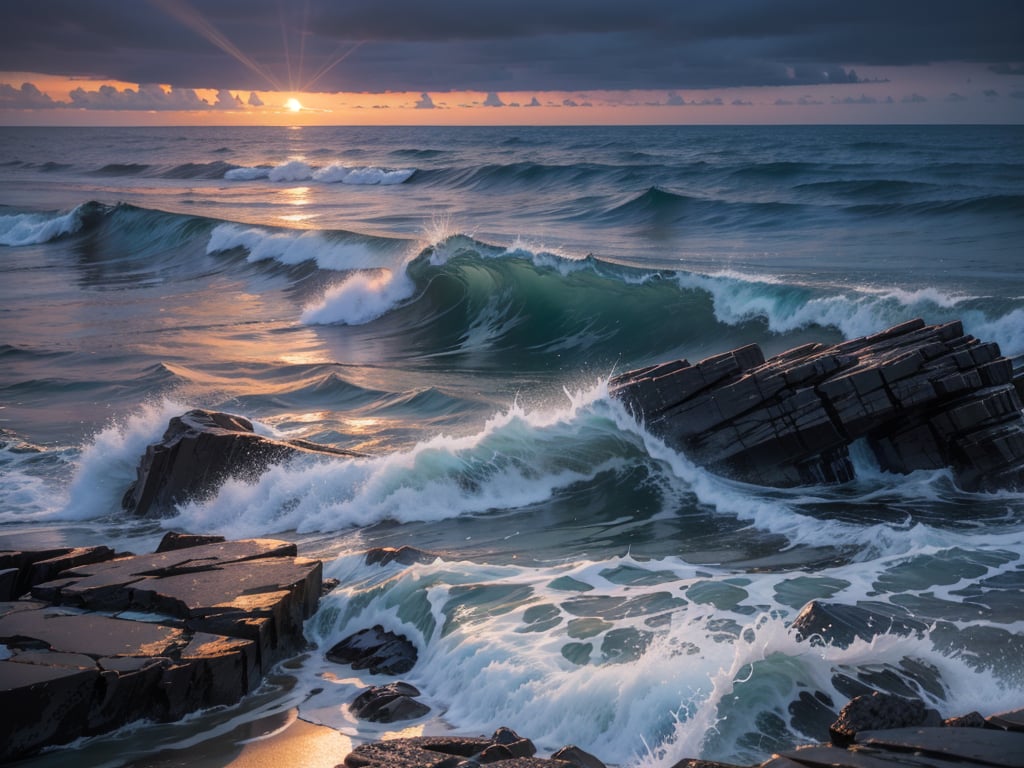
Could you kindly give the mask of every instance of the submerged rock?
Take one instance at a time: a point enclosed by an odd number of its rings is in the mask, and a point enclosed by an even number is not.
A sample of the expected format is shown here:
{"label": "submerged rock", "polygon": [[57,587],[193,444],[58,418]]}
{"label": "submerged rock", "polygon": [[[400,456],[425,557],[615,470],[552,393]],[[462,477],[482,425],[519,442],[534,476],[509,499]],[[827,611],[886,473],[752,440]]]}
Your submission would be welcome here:
{"label": "submerged rock", "polygon": [[242,417],[224,413],[196,409],[171,419],[160,442],[148,446],[137,469],[137,478],[121,499],[123,508],[139,516],[166,514],[179,504],[211,494],[228,478],[254,479],[273,465],[298,455],[318,455],[335,458],[363,455],[356,452],[319,445],[302,440],[280,441],[255,434],[251,421]]}
{"label": "submerged rock", "polygon": [[1020,397],[1024,379],[994,343],[984,343],[965,333],[959,321],[933,326],[916,319],[876,334],[832,345],[810,343],[767,359],[755,344],[690,364],[684,359],[628,372],[611,380],[610,388],[655,435],[713,470],[747,482],[779,487],[847,481],[855,477],[848,446],[857,439],[866,439],[883,470],[904,473],[919,469],[951,468],[958,484],[966,490],[1024,489],[1024,417]]}
{"label": "submerged rock", "polygon": [[790,626],[798,640],[819,643],[831,644],[845,649],[857,638],[868,641],[881,634],[893,634],[906,636],[923,633],[929,627],[926,623],[907,616],[893,616],[861,607],[829,603],[814,600],[803,607]]}

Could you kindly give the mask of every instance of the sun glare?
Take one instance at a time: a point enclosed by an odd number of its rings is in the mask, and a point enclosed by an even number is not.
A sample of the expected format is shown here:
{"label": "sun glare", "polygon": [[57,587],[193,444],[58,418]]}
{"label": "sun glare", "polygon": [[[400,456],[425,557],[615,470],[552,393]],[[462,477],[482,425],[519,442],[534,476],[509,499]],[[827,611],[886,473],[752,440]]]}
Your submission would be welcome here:
{"label": "sun glare", "polygon": [[290,98],[284,103],[287,109],[293,112],[299,112],[303,108],[301,103],[295,98]]}

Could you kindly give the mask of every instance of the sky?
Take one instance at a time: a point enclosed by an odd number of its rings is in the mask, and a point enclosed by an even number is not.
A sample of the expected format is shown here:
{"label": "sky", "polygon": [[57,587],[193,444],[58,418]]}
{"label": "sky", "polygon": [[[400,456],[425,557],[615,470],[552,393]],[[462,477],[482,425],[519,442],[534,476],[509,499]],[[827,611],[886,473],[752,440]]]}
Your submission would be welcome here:
{"label": "sky", "polygon": [[738,123],[1024,123],[1024,0],[45,0],[41,2],[6,2],[0,32],[0,125],[501,124]]}

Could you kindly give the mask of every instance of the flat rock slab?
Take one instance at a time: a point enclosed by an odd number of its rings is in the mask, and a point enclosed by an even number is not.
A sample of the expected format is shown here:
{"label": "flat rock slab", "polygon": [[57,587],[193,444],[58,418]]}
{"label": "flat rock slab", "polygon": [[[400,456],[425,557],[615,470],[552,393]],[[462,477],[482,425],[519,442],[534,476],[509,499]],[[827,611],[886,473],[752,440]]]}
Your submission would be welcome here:
{"label": "flat rock slab", "polygon": [[304,647],[302,624],[316,610],[322,586],[322,563],[297,556],[295,544],[266,538],[228,542],[214,541],[147,555],[118,557],[98,563],[76,551],[34,559],[30,553],[21,560],[29,565],[64,557],[67,567],[54,579],[32,586],[34,600],[0,601],[0,641],[11,655],[0,664],[0,763],[26,756],[41,748],[108,731],[140,718],[171,722],[199,709],[233,704],[253,690],[274,663]]}
{"label": "flat rock slab", "polygon": [[858,749],[849,750],[828,746],[810,746],[782,753],[778,756],[789,761],[791,765],[803,768],[965,768],[964,763],[928,756],[882,751]]}
{"label": "flat rock slab", "polygon": [[857,734],[856,744],[876,748],[905,752],[918,752],[959,761],[972,761],[976,764],[1004,768],[1020,768],[1024,763],[1024,733],[974,728],[947,729],[941,728],[901,728],[881,731],[868,731]]}

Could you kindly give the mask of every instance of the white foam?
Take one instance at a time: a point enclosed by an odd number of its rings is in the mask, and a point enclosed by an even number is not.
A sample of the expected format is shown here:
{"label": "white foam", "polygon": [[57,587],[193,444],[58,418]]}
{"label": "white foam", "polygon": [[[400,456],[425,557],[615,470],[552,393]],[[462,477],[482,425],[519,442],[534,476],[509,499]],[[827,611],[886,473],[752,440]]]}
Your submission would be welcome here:
{"label": "white foam", "polygon": [[126,489],[135,481],[138,462],[149,444],[159,441],[170,419],[187,411],[189,407],[165,398],[160,403],[145,405],[136,413],[103,429],[83,449],[69,487],[65,504],[52,515],[57,519],[78,520],[98,518],[117,512]]}
{"label": "white foam", "polygon": [[415,169],[392,169],[373,167],[350,167],[336,164],[332,164],[318,170],[313,173],[314,180],[328,183],[340,183],[352,185],[389,185],[400,184],[407,180],[415,173]]}
{"label": "white foam", "polygon": [[330,288],[316,301],[306,307],[301,316],[301,322],[311,325],[339,324],[360,325],[373,321],[413,296],[416,286],[403,270],[377,270],[373,272],[360,272],[350,276],[343,282]]}
{"label": "white foam", "polygon": [[394,185],[404,183],[416,172],[415,168],[352,167],[339,164],[333,164],[320,168],[315,168],[303,161],[295,159],[273,167],[243,167],[231,169],[224,174],[224,179],[234,181],[248,181],[264,179],[274,182],[314,181],[330,184],[338,183],[350,185]]}
{"label": "white foam", "polygon": [[82,226],[82,207],[80,206],[67,213],[54,215],[40,214],[20,214],[0,216],[0,245],[9,246],[20,246],[44,243],[63,235],[76,233]]}
{"label": "white foam", "polygon": [[242,167],[229,170],[223,175],[226,180],[234,180],[247,181],[268,178],[272,169],[268,167]]}
{"label": "white foam", "polygon": [[248,227],[231,223],[218,224],[212,231],[206,250],[210,254],[243,247],[248,252],[247,259],[251,263],[271,259],[286,265],[293,265],[313,260],[319,268],[339,271],[345,271],[386,267],[405,260],[399,249],[374,248],[371,242],[355,239],[340,239],[330,238],[317,231],[272,231],[256,227]]}
{"label": "white foam", "polygon": [[303,181],[311,178],[313,174],[312,168],[306,163],[300,160],[291,160],[289,162],[276,166],[269,171],[268,177],[270,181],[277,182]]}

